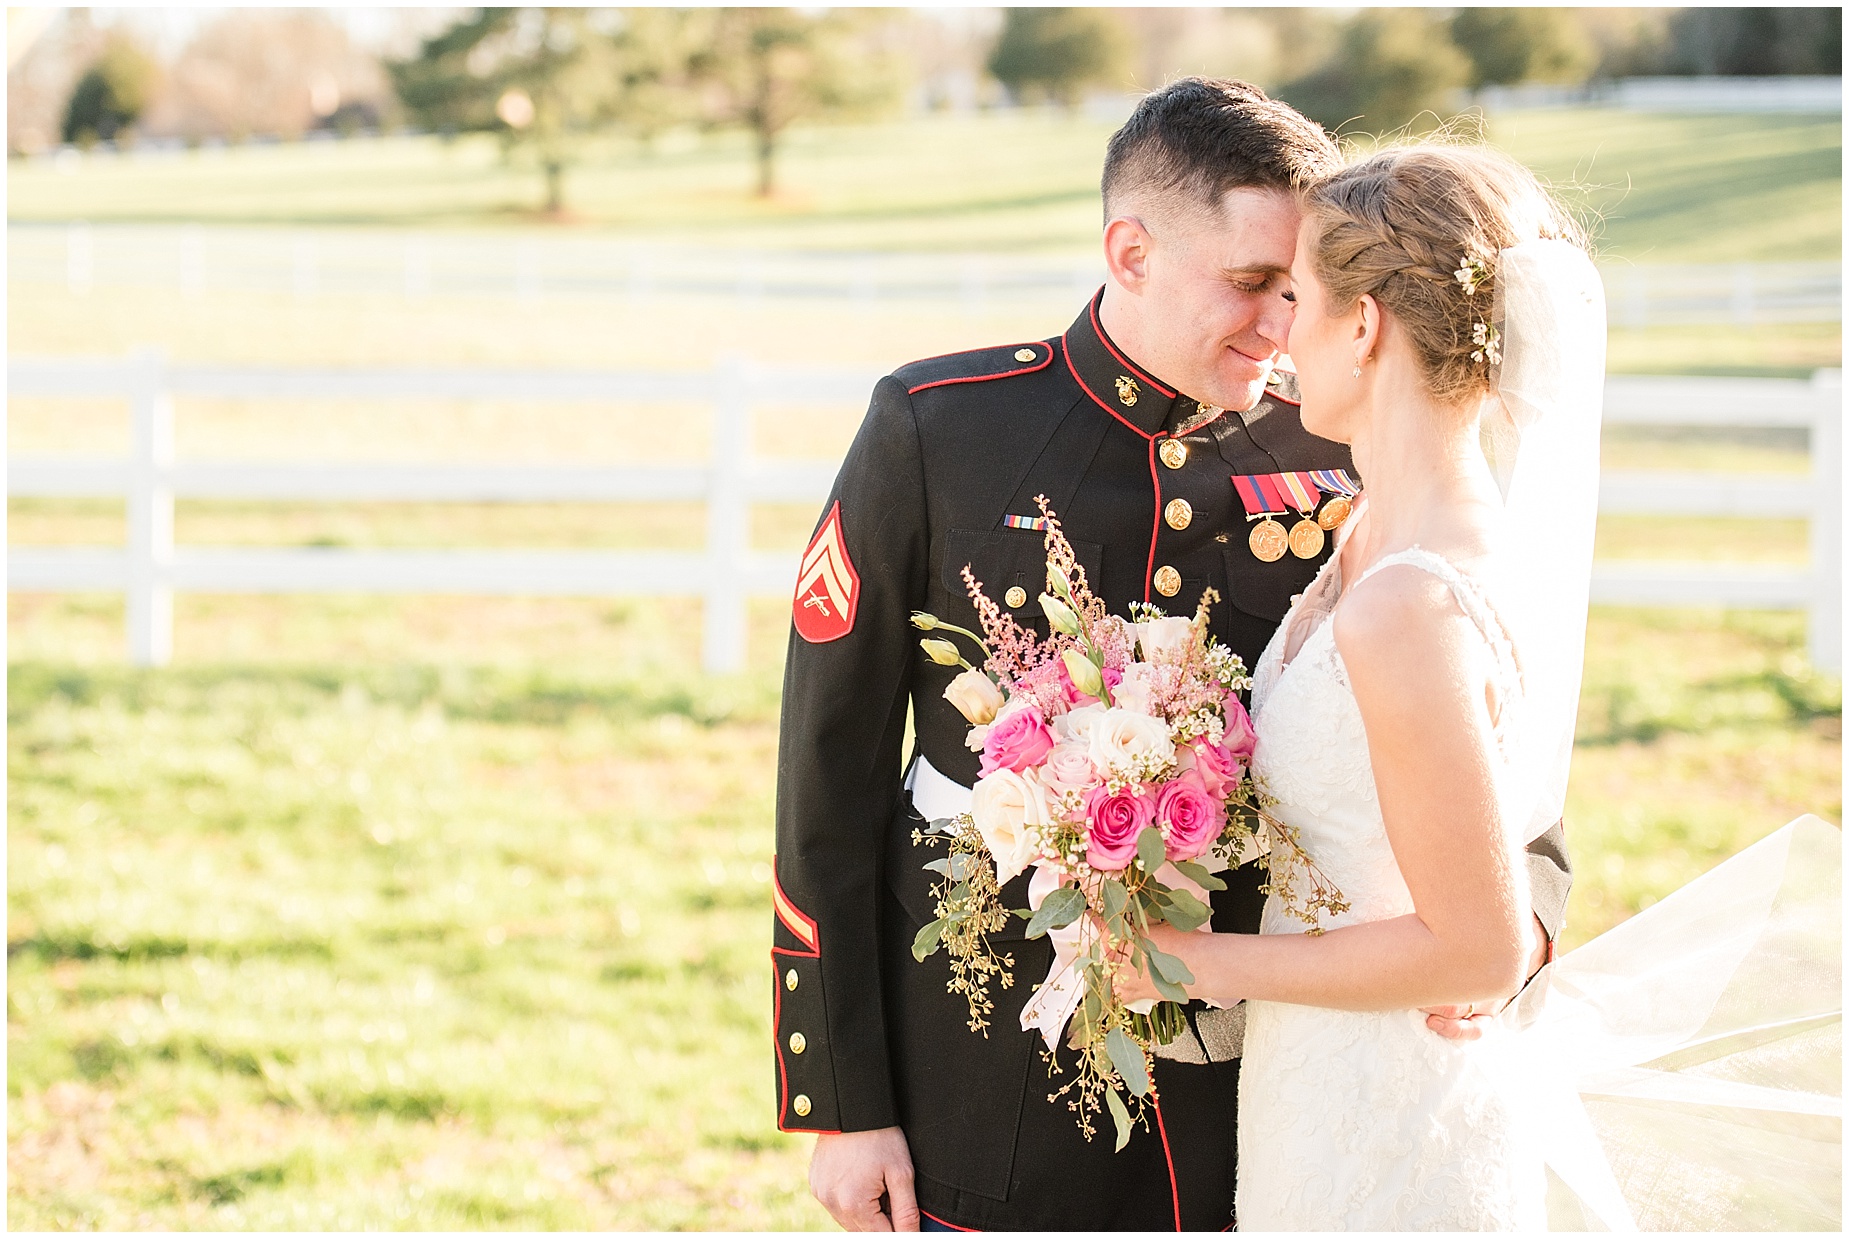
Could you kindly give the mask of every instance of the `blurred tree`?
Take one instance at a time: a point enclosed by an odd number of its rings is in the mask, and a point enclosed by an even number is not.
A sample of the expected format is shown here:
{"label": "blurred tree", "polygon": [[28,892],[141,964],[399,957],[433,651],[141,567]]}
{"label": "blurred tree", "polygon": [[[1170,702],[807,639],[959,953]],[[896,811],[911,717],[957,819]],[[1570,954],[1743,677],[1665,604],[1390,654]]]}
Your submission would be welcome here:
{"label": "blurred tree", "polygon": [[1046,98],[1067,108],[1075,107],[1087,85],[1125,85],[1132,47],[1130,35],[1116,16],[1108,10],[1091,8],[1010,8],[1005,11],[1003,28],[988,62],[989,71],[1019,100],[1030,103]]}
{"label": "blurred tree", "polygon": [[1842,8],[1733,8],[1691,8],[1680,10],[1670,19],[1668,56],[1663,71],[1679,74],[1739,76],[1798,75],[1840,75]]}
{"label": "blurred tree", "polygon": [[1400,128],[1427,111],[1442,119],[1451,111],[1457,89],[1469,82],[1471,61],[1450,39],[1446,21],[1426,9],[1365,9],[1344,26],[1335,54],[1318,69],[1279,88],[1277,95],[1332,130],[1357,119],[1376,132]]}
{"label": "blurred tree", "polygon": [[180,52],[141,126],[146,133],[178,136],[193,141],[211,137],[240,140],[255,134],[295,139],[314,128],[362,115],[376,123],[390,96],[376,57],[355,44],[345,27],[325,13],[312,10],[234,9],[204,26]]}
{"label": "blurred tree", "polygon": [[113,141],[119,133],[133,126],[146,109],[159,83],[160,71],[155,61],[124,33],[110,35],[97,59],[76,82],[65,112],[62,130],[63,141],[88,145],[98,140]]}
{"label": "blurred tree", "polygon": [[775,191],[775,158],[780,138],[795,120],[813,117],[842,118],[870,113],[897,101],[903,80],[902,64],[879,41],[888,18],[877,9],[718,8],[692,11],[703,29],[690,67],[701,89],[708,122],[744,125],[755,138],[758,196],[767,197]]}
{"label": "blurred tree", "polygon": [[1574,10],[1559,8],[1470,8],[1459,9],[1452,18],[1448,29],[1453,43],[1471,59],[1471,87],[1527,81],[1582,82],[1594,66],[1593,47]]}
{"label": "blurred tree", "polygon": [[439,132],[486,131],[498,133],[508,154],[530,150],[545,177],[546,211],[556,214],[564,210],[564,175],[588,134],[618,128],[645,138],[688,113],[687,68],[692,53],[687,13],[671,9],[487,8],[474,11],[423,43],[416,56],[387,65],[397,94],[411,116],[422,126]]}

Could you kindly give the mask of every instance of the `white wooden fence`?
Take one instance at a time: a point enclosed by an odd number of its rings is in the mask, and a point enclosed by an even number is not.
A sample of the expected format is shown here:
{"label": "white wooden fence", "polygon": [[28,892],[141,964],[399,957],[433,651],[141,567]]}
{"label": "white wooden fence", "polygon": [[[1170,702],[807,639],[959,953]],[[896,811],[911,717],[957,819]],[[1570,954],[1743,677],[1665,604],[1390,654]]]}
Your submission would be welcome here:
{"label": "white wooden fence", "polygon": [[[427,234],[394,230],[14,223],[7,238],[11,281],[62,286],[77,296],[108,288],[160,289],[190,298],[223,292],[260,293],[307,299],[329,296],[395,297],[413,305],[433,298],[596,299],[641,307],[668,296],[726,299],[751,307],[772,299],[847,303],[856,307],[940,305],[974,316],[1001,305],[1057,303],[1066,313],[1104,282],[1103,262],[1095,255],[853,253],[656,245],[603,237],[503,236],[479,233]],[[1840,261],[1724,264],[1618,264],[1602,268],[1613,324],[1633,328],[1669,324],[1753,324],[1841,320],[1842,272]]]}
{"label": "white wooden fence", "polygon": [[[13,359],[8,370],[10,396],[125,397],[132,407],[132,454],[126,459],[10,459],[8,485],[13,496],[126,496],[129,534],[125,548],[10,547],[8,586],[21,591],[118,590],[126,592],[129,651],[139,665],[161,665],[171,656],[173,591],[284,593],[328,592],[612,596],[698,595],[704,599],[703,663],[711,672],[735,671],[744,663],[746,598],[789,592],[797,556],[749,549],[749,506],[755,502],[821,502],[832,483],[836,462],[771,462],[755,456],[749,439],[753,403],[783,399],[860,403],[878,376],[868,373],[766,367],[731,359],[708,371],[684,374],[391,368],[332,370],[174,365],[144,351],[126,360]],[[1607,385],[1606,420],[1611,423],[1801,428],[1810,432],[1810,475],[1648,472],[1607,472],[1600,507],[1606,513],[1810,519],[1809,569],[1758,564],[1602,562],[1595,567],[1593,598],[1600,603],[1808,608],[1812,659],[1819,667],[1840,668],[1841,580],[1841,372],[1821,370],[1811,381],[1614,376]],[[704,402],[713,409],[713,455],[704,465],[667,467],[449,466],[178,461],[173,457],[174,396],[250,399],[486,399]],[[699,500],[708,507],[704,552],[175,547],[172,522],[175,498],[499,502]]]}

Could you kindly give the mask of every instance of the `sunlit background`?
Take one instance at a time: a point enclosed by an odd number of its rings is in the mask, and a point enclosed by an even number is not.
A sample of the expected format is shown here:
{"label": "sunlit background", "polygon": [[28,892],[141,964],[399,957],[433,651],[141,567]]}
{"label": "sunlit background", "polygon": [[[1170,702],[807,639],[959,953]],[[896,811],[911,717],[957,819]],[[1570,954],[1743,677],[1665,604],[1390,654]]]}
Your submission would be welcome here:
{"label": "sunlit background", "polygon": [[1840,821],[1841,9],[354,10],[8,10],[9,726],[8,1224],[16,1228],[809,1228],[828,1224],[805,1190],[808,1139],[774,1131],[767,956],[776,715],[791,569],[876,376],[914,357],[1058,334],[1099,281],[1097,173],[1105,141],[1144,90],[1191,71],[1249,78],[1363,145],[1382,132],[1478,133],[1540,170],[1594,228],[1613,321],[1598,585],[1568,825],[1577,873],[1566,945],[1581,943],[1805,810]]}

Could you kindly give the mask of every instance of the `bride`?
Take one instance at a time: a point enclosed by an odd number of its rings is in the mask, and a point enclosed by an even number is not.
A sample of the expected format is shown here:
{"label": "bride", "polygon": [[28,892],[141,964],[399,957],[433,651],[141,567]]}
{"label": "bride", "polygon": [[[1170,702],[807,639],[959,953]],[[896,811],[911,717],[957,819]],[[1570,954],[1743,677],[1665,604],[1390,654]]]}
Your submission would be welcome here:
{"label": "bride", "polygon": [[[1429,1032],[1421,1007],[1498,1007],[1522,986],[1533,935],[1522,848],[1561,811],[1580,671],[1596,499],[1598,418],[1604,331],[1600,286],[1572,222],[1522,166],[1485,148],[1410,146],[1370,157],[1308,191],[1290,282],[1296,309],[1288,347],[1300,377],[1305,428],[1350,445],[1368,496],[1316,581],[1297,601],[1254,670],[1255,771],[1284,823],[1351,904],[1305,933],[1272,895],[1259,936],[1157,932],[1157,943],[1192,969],[1191,996],[1249,1003],[1239,1103],[1237,1218],[1241,1229],[1484,1229],[1546,1226],[1542,1165],[1484,1044],[1451,1043]],[[1292,876],[1279,860],[1274,885]]]}

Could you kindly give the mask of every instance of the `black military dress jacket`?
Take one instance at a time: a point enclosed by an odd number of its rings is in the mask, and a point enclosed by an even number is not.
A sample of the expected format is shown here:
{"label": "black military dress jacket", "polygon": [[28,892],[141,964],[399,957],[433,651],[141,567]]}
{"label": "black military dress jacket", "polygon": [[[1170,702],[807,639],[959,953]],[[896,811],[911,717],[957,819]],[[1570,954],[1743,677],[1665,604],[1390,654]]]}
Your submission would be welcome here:
{"label": "black military dress jacket", "polygon": [[[903,787],[909,712],[913,752],[967,787],[977,779],[978,757],[964,745],[969,724],[941,695],[956,671],[928,661],[908,616],[922,610],[974,630],[978,624],[960,573],[967,564],[990,597],[1043,634],[1044,534],[1007,521],[1037,516],[1036,495],[1049,498],[1097,594],[1120,615],[1135,601],[1190,615],[1207,587],[1220,591],[1211,629],[1251,666],[1327,553],[1261,562],[1248,545],[1248,521],[1233,476],[1353,467],[1346,448],[1302,429],[1292,376],[1281,371],[1253,411],[1216,414],[1138,366],[1110,341],[1099,321],[1100,292],[1063,336],[913,362],[880,381],[801,566],[782,702],[774,889],[776,1086],[781,1130],[828,1133],[902,1126],[910,1144],[921,1210],[952,1226],[980,1229],[1223,1229],[1232,1223],[1237,1058],[1215,1048],[1193,1003],[1189,1061],[1158,1060],[1156,1121],[1115,1154],[1109,1121],[1089,1143],[1064,1104],[1046,1096],[1071,1076],[1049,1076],[1038,1035],[1019,1030],[1018,1011],[1051,962],[1050,944],[1021,938],[1022,921],[997,937],[1013,960],[1014,988],[991,987],[995,1007],[987,1037],[969,1031],[966,1000],[945,990],[950,967],[942,952],[919,964],[909,952],[916,931],[933,917],[929,850],[911,842],[920,819]],[[1557,829],[1531,857],[1537,911],[1552,935],[1564,911],[1568,871]],[[1216,930],[1257,931],[1262,872],[1248,865],[1214,899]],[[1026,906],[1025,875],[1003,891],[1009,906]]]}

